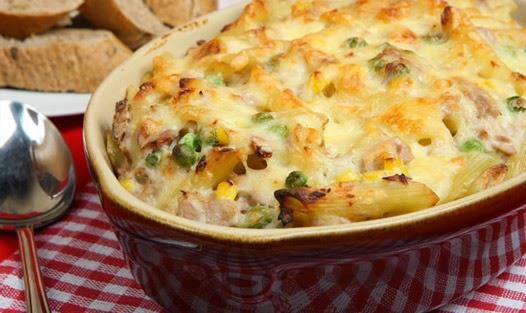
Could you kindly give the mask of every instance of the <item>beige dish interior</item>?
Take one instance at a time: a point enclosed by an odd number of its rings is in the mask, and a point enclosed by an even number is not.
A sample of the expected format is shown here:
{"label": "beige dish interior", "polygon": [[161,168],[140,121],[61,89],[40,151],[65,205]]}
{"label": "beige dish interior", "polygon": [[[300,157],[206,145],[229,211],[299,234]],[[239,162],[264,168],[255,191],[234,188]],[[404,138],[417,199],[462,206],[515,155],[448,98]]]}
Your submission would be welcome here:
{"label": "beige dish interior", "polygon": [[239,16],[245,4],[240,4],[224,10],[213,13],[172,31],[168,34],[151,42],[139,50],[129,59],[110,74],[92,97],[85,115],[84,128],[84,137],[87,153],[94,171],[107,195],[124,207],[147,218],[191,234],[232,242],[257,243],[266,243],[291,239],[329,235],[334,236],[347,236],[360,235],[388,228],[395,228],[401,231],[408,226],[421,223],[425,220],[447,218],[455,210],[491,197],[526,181],[526,173],[518,176],[483,192],[452,202],[414,213],[353,224],[302,228],[276,229],[243,229],[205,224],[179,217],[148,205],[127,192],[119,183],[112,171],[105,151],[104,134],[111,126],[115,103],[124,97],[125,89],[130,85],[137,85],[145,72],[151,69],[152,59],[162,52],[169,51],[177,56],[181,56],[199,40],[213,38],[227,24]]}

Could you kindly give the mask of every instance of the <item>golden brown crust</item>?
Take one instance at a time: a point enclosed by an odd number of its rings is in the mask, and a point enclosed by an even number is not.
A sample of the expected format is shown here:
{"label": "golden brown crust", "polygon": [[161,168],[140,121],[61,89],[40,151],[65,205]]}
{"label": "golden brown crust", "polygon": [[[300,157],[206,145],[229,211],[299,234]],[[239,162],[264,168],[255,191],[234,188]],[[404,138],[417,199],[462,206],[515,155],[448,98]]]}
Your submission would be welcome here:
{"label": "golden brown crust", "polygon": [[[224,28],[218,36],[196,45],[180,57],[166,53],[155,59],[153,69],[143,81],[152,79],[154,87],[142,86],[127,94],[136,113],[129,131],[140,136],[127,141],[128,150],[137,152],[134,156],[134,168],[143,167],[151,150],[145,144],[168,128],[180,135],[176,145],[184,145],[187,153],[183,161],[181,150],[172,150],[173,145],[162,145],[163,159],[150,173],[162,196],[149,202],[162,209],[173,209],[180,190],[198,193],[205,204],[212,199],[229,199],[239,205],[233,225],[246,228],[245,218],[253,217],[240,203],[245,202],[261,214],[267,209],[281,207],[280,221],[282,225],[305,226],[355,222],[411,212],[466,196],[499,182],[508,174],[504,166],[490,168],[498,164],[507,164],[514,174],[525,170],[525,161],[515,156],[526,136],[525,82],[526,55],[518,26],[508,18],[513,0],[488,1],[484,6],[477,0],[402,0],[394,1],[372,0],[351,1],[307,0],[295,1],[253,0],[238,19]],[[118,177],[135,195],[141,188],[131,173]],[[200,213],[189,217],[202,221],[206,214]],[[196,126],[186,131],[188,122]],[[230,149],[219,151],[217,145]]]}
{"label": "golden brown crust", "polygon": [[48,30],[68,17],[70,13],[78,8],[82,2],[81,0],[73,0],[63,4],[64,6],[62,10],[57,10],[47,11],[43,9],[42,12],[23,12],[4,10],[0,10],[0,35],[22,39],[34,34],[39,34]]}
{"label": "golden brown crust", "polygon": [[69,12],[61,12],[60,14],[37,16],[17,16],[0,12],[0,34],[5,36],[22,39],[34,34],[42,33],[48,30],[55,25],[68,16]]}

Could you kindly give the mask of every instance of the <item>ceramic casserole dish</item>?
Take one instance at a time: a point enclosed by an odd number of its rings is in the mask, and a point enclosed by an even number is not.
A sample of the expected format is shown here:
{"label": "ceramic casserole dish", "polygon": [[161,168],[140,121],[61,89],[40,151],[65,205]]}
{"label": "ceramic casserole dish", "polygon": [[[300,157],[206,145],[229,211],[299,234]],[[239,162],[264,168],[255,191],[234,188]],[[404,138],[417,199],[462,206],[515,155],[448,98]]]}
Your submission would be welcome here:
{"label": "ceramic casserole dish", "polygon": [[146,293],[171,312],[362,312],[423,312],[439,307],[483,285],[500,273],[526,253],[526,175],[522,174],[486,190],[464,198],[413,213],[344,225],[274,229],[245,229],[206,224],[182,218],[148,205],[126,191],[114,175],[105,147],[105,135],[111,129],[115,105],[129,85],[136,85],[150,68],[154,57],[166,51],[181,56],[198,41],[212,38],[225,26],[241,14],[244,4],[213,13],[183,26],[155,40],[139,50],[107,78],[92,97],[85,115],[84,126],[85,149],[91,172],[98,189],[103,207],[113,225],[133,274]]}

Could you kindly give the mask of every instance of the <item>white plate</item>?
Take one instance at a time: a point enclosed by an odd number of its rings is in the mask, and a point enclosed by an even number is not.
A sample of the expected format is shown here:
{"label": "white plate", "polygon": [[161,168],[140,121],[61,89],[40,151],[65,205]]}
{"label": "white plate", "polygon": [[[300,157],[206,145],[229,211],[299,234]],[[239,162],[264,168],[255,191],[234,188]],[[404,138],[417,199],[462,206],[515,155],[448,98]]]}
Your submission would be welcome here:
{"label": "white plate", "polygon": [[[33,107],[43,114],[50,117],[73,115],[79,114],[83,114],[90,99],[90,94],[64,93],[59,93],[37,92],[33,91],[4,88],[0,88],[0,100],[15,100],[29,105]],[[224,8],[240,1],[241,0],[219,0],[219,8]]]}
{"label": "white plate", "polygon": [[64,93],[53,93],[29,91],[24,90],[6,89],[0,89],[0,100],[15,100],[30,105],[44,115],[51,117],[72,115],[84,113],[86,107],[89,101],[90,94]]}

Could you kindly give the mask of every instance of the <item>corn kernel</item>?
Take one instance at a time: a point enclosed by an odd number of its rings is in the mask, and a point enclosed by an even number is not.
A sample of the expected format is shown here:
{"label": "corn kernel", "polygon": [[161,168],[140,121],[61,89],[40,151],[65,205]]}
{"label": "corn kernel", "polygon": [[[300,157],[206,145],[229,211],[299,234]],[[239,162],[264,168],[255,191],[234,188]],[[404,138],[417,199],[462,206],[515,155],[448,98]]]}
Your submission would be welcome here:
{"label": "corn kernel", "polygon": [[128,192],[132,192],[133,190],[133,183],[131,179],[123,179],[125,180],[121,180],[120,183]]}
{"label": "corn kernel", "polygon": [[484,82],[483,82],[485,86],[489,88],[489,89],[496,90],[495,85],[489,80],[484,80]]}
{"label": "corn kernel", "polygon": [[320,72],[314,72],[310,77],[309,81],[309,85],[312,91],[313,90],[317,94],[323,91],[326,86],[330,84],[330,81],[326,80]]}
{"label": "corn kernel", "polygon": [[394,170],[398,168],[402,165],[400,158],[388,158],[384,160],[384,169],[389,171]]}
{"label": "corn kernel", "polygon": [[360,176],[355,172],[351,169],[349,169],[340,173],[336,178],[336,182],[355,182],[360,180]]}
{"label": "corn kernel", "polygon": [[371,171],[363,173],[363,179],[366,181],[377,181],[382,179],[385,175],[384,171]]}
{"label": "corn kernel", "polygon": [[216,133],[216,137],[220,145],[227,145],[230,143],[230,139],[228,134],[226,130],[223,127],[219,126],[221,127],[217,127],[215,131]]}
{"label": "corn kernel", "polygon": [[407,175],[407,169],[403,163],[400,158],[389,158],[384,160],[384,169],[387,173],[388,174],[403,174]]}
{"label": "corn kernel", "polygon": [[235,200],[236,197],[238,192],[238,188],[237,185],[227,181],[218,184],[217,188],[215,192],[217,198],[229,200]]}

